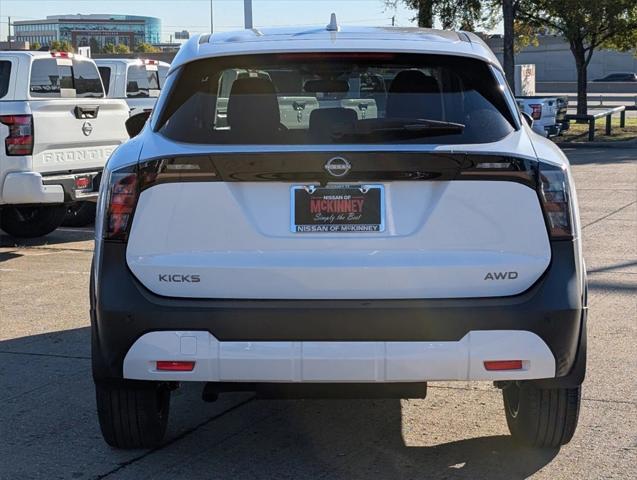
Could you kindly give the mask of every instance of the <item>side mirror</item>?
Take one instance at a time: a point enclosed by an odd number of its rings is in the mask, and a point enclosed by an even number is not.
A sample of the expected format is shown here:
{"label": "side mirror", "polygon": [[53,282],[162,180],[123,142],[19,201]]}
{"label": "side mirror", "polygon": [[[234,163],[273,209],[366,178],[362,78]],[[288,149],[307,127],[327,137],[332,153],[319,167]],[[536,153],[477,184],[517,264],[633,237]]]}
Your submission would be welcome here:
{"label": "side mirror", "polygon": [[151,113],[151,110],[145,110],[131,116],[127,119],[125,123],[126,129],[130,138],[137,136],[142,130]]}
{"label": "side mirror", "polygon": [[526,122],[529,126],[529,127],[533,127],[534,120],[533,119],[529,114],[525,112],[521,112],[522,116]]}

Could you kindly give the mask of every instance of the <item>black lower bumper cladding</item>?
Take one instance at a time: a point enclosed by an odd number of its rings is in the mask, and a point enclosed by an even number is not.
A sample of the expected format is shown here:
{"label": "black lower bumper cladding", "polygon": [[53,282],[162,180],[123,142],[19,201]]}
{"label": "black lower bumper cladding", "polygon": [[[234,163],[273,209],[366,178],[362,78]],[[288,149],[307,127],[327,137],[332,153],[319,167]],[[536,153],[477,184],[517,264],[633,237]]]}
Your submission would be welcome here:
{"label": "black lower bumper cladding", "polygon": [[96,380],[116,380],[122,378],[124,357],[134,342],[145,333],[158,330],[207,330],[218,339],[225,341],[458,341],[472,330],[526,330],[535,333],[546,342],[556,359],[556,377],[575,376],[574,382],[578,384],[583,380],[585,353],[579,346],[585,346],[585,300],[580,264],[571,241],[553,241],[552,246],[552,262],[542,278],[526,292],[515,296],[494,298],[388,300],[206,300],[167,298],[152,293],[137,281],[126,265],[125,244],[105,242],[102,249],[98,281],[91,284],[91,312],[93,343],[93,372]]}

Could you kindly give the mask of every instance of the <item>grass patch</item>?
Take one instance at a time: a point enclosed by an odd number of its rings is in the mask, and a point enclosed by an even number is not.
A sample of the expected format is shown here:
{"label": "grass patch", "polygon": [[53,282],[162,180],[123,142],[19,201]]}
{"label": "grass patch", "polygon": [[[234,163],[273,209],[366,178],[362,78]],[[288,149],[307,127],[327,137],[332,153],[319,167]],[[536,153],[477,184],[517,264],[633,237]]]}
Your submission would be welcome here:
{"label": "grass patch", "polygon": [[[606,122],[605,118],[596,120],[594,142],[607,142],[624,141],[637,139],[637,117],[626,118],[625,128],[620,128],[620,119],[618,115],[612,117],[611,130],[611,135],[605,135],[605,126]],[[581,124],[571,121],[569,130],[561,134],[563,135],[553,138],[559,142],[588,142],[588,123]]]}

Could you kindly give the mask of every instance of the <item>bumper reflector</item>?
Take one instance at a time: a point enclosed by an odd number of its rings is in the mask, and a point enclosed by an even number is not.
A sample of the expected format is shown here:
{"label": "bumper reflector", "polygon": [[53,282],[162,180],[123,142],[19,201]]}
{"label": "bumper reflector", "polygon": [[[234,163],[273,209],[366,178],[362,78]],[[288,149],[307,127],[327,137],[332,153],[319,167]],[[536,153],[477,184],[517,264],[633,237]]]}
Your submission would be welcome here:
{"label": "bumper reflector", "polygon": [[195,363],[194,361],[156,361],[156,369],[159,371],[191,371],[194,369]]}
{"label": "bumper reflector", "polygon": [[484,361],[484,366],[486,370],[491,371],[516,370],[522,370],[522,360],[501,360],[499,361]]}
{"label": "bumper reflector", "polygon": [[75,180],[75,188],[81,190],[87,189],[88,188],[92,186],[92,182],[90,177],[86,176],[81,176],[83,177],[76,177]]}

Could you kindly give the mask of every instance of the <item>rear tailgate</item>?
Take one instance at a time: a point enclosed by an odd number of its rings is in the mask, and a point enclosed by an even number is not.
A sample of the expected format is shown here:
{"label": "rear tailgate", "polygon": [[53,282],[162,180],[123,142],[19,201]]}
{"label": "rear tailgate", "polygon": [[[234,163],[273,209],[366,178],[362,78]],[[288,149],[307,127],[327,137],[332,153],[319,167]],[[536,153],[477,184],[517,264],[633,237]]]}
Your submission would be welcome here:
{"label": "rear tailgate", "polygon": [[[113,150],[128,138],[125,127],[125,122],[128,117],[128,107],[124,101],[107,99],[57,99],[48,101],[30,101],[31,111],[33,116],[35,139],[33,155],[33,170],[41,173],[102,168]],[[94,112],[96,116],[87,118],[77,118],[76,111]]]}
{"label": "rear tailgate", "polygon": [[102,168],[114,149],[129,138],[124,125],[129,115],[125,101],[121,100],[103,98],[103,87],[95,64],[89,60],[77,57],[72,60],[68,58],[37,58],[32,63],[29,89],[30,97],[28,101],[33,119],[34,133],[33,170],[42,173],[75,171]]}
{"label": "rear tailgate", "polygon": [[[358,299],[495,297],[517,294],[529,288],[549,266],[551,249],[537,191],[522,178],[533,175],[533,163],[500,156],[360,152],[344,155],[358,173],[348,175],[349,181],[330,180],[327,186],[350,185],[370,185],[381,189],[382,227],[368,231],[299,233],[295,228],[295,187],[320,186],[314,179],[325,180],[325,164],[336,155],[330,152],[288,153],[229,155],[219,154],[178,161],[199,163],[197,168],[175,167],[175,172],[199,171],[214,164],[214,181],[197,181],[180,172],[183,181],[174,182],[174,172],[141,193],[134,217],[127,250],[127,263],[136,277],[153,292],[169,297],[271,299]],[[466,167],[474,162],[497,167],[512,162],[504,171],[492,172]]]}

